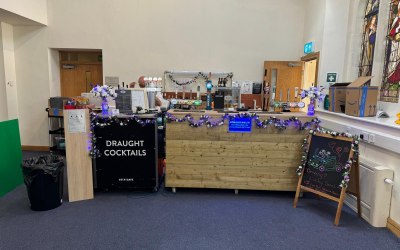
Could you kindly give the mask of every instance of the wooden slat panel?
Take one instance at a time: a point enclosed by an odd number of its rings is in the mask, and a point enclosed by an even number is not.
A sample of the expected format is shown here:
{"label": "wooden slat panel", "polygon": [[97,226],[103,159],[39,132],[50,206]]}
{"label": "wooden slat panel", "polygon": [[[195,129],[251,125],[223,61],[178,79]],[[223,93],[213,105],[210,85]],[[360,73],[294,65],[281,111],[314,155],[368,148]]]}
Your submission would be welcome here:
{"label": "wooden slat panel", "polygon": [[225,141],[203,141],[181,140],[167,140],[167,144],[168,146],[167,150],[171,148],[174,149],[191,149],[191,148],[207,150],[207,149],[211,150],[216,149],[245,150],[260,150],[264,151],[287,150],[293,150],[297,151],[301,146],[303,141],[299,142],[291,143],[262,142],[234,142],[236,143]]}
{"label": "wooden slat panel", "polygon": [[[235,142],[239,141],[258,142],[267,142],[288,143],[292,143],[301,142],[305,138],[305,134],[300,134],[298,133],[291,135],[285,133],[277,134],[263,134],[241,133],[229,133],[231,134],[225,133],[220,134],[208,133],[203,133],[195,131],[190,131],[182,130],[173,134],[171,132],[167,132],[167,138],[170,140],[184,140],[207,141],[224,141]],[[194,129],[193,127],[189,129]]]}
{"label": "wooden slat panel", "polygon": [[186,180],[184,181],[191,180],[214,181],[228,182],[241,183],[253,183],[257,182],[266,183],[278,183],[287,185],[288,184],[292,184],[294,180],[290,179],[287,179],[267,177],[257,177],[235,176],[228,176],[217,174],[180,174],[174,176],[176,180]]}
{"label": "wooden slat panel", "polygon": [[298,159],[300,160],[301,154],[300,152],[292,151],[273,151],[251,150],[242,150],[238,149],[234,150],[228,149],[210,149],[188,148],[179,148],[177,149],[171,148],[167,149],[166,153],[168,157],[175,156],[179,156],[202,157],[207,156],[214,157],[223,156],[228,157],[232,156],[240,158],[246,158],[250,156],[253,158],[261,158],[269,160],[269,159],[286,158],[295,160]]}
{"label": "wooden slat panel", "polygon": [[90,127],[88,110],[85,110],[86,122],[86,133],[68,133],[68,115],[70,111],[64,110],[65,119],[64,120],[66,147],[68,190],[69,202],[91,199],[94,198],[92,169],[92,162],[87,149],[88,143],[88,135]]}
{"label": "wooden slat panel", "polygon": [[297,165],[298,163],[294,163],[292,159],[285,158],[267,159],[258,158],[254,158],[250,156],[241,158],[239,157],[211,157],[205,156],[201,157],[181,156],[167,156],[167,161],[166,159],[167,164],[173,163],[177,164],[181,163],[182,164],[190,165],[195,164],[206,165],[213,164],[217,164],[221,166],[230,166],[234,165],[243,166],[278,166]]}
{"label": "wooden slat panel", "polygon": [[195,171],[207,171],[211,172],[226,171],[239,171],[248,172],[252,171],[257,172],[257,171],[270,172],[286,172],[294,174],[290,170],[297,169],[297,165],[293,166],[276,166],[272,164],[268,165],[266,164],[263,166],[259,166],[237,165],[229,165],[223,166],[217,162],[213,164],[190,164],[180,163],[176,164],[172,163],[168,163],[168,169],[166,170],[186,171],[190,170]]}
{"label": "wooden slat panel", "polygon": [[[227,169],[223,168],[205,169],[200,167],[196,169],[194,168],[176,168],[172,167],[168,168],[167,173],[168,174],[179,176],[181,174],[185,174],[189,175],[194,174],[210,174],[221,176],[233,176],[240,177],[253,176],[263,178],[274,178],[279,177],[283,178],[294,179],[292,178],[298,179],[298,178],[295,172],[295,168],[284,168],[284,167],[276,169],[277,168],[257,168],[242,170],[244,169]],[[293,174],[289,176],[289,173]]]}
{"label": "wooden slat panel", "polygon": [[211,188],[234,189],[260,190],[269,190],[288,191],[292,191],[296,189],[297,182],[293,184],[289,182],[283,182],[280,180],[270,180],[270,182],[261,182],[257,181],[247,182],[231,182],[213,181],[191,180],[185,180],[183,181],[166,179],[166,183],[167,187],[180,187]]}
{"label": "wooden slat panel", "polygon": [[[302,150],[301,146],[309,131],[299,131],[294,128],[281,131],[272,127],[265,129],[259,129],[254,126],[252,133],[227,133],[227,124],[214,128],[201,127],[193,128],[186,123],[180,123],[172,122],[167,125],[166,146],[166,187],[173,187],[226,188],[239,189],[276,190],[296,190],[298,178],[296,171],[297,167],[301,160]],[[309,121],[309,117],[302,117],[302,122]],[[288,117],[281,117],[281,119],[287,119]],[[194,115],[198,118],[201,114]]]}

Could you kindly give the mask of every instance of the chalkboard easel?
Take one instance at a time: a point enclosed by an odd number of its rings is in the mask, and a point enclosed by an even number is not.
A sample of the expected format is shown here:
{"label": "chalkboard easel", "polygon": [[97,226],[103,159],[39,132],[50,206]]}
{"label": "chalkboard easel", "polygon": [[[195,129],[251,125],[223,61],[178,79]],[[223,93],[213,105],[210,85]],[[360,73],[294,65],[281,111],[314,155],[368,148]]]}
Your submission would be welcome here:
{"label": "chalkboard easel", "polygon": [[[296,208],[299,196],[301,191],[305,191],[313,193],[333,201],[338,202],[338,206],[334,223],[336,226],[338,225],[346,193],[347,185],[340,185],[343,179],[343,173],[353,170],[354,174],[350,181],[355,190],[350,191],[357,197],[357,203],[358,215],[361,215],[359,184],[359,170],[358,157],[354,157],[353,142],[353,138],[341,136],[332,136],[331,134],[317,133],[312,133],[307,140],[307,153],[299,179],[294,200],[294,207]],[[345,167],[351,159],[351,168],[346,170]]]}

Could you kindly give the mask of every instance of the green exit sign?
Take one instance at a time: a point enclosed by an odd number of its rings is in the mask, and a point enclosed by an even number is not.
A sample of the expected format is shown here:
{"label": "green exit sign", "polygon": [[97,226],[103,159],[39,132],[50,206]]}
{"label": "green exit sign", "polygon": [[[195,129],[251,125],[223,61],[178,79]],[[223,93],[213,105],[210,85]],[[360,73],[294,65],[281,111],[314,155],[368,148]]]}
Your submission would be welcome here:
{"label": "green exit sign", "polygon": [[337,73],[327,73],[327,77],[326,79],[327,83],[336,83],[337,81]]}
{"label": "green exit sign", "polygon": [[304,54],[309,54],[314,52],[314,42],[309,42],[305,44],[304,47]]}

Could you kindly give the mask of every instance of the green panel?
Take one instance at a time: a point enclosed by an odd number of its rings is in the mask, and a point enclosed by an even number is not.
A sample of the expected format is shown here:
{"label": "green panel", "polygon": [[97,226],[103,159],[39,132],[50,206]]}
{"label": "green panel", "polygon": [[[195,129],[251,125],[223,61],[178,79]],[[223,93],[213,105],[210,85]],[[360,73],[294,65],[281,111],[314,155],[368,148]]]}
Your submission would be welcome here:
{"label": "green panel", "polygon": [[23,183],[22,171],[20,166],[22,159],[22,154],[20,138],[18,120],[9,120],[11,121],[0,122],[0,197],[4,195],[15,188]]}

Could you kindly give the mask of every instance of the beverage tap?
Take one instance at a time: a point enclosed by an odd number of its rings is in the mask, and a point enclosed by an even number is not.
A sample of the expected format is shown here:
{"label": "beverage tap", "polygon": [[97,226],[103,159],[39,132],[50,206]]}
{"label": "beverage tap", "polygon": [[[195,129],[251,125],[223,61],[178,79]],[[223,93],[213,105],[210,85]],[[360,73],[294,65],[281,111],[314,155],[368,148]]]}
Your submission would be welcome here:
{"label": "beverage tap", "polygon": [[197,100],[200,100],[200,85],[198,85],[197,88]]}

